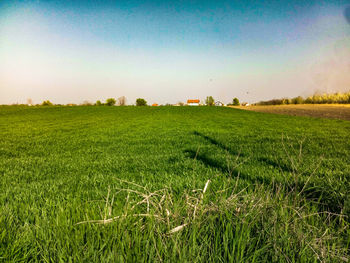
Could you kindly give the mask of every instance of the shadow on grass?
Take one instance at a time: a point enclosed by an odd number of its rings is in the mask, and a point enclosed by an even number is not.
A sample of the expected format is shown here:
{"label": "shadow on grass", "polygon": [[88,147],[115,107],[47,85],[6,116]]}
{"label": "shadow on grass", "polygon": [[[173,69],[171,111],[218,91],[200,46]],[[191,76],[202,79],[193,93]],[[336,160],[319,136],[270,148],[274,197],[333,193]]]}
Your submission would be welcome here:
{"label": "shadow on grass", "polygon": [[[323,183],[320,183],[318,179],[314,182],[310,181],[307,188],[304,187],[307,180],[299,178],[303,180],[288,183],[286,180],[275,178],[274,182],[285,186],[285,190],[288,192],[293,191],[300,193],[308,200],[318,202],[321,211],[325,210],[335,212],[339,212],[343,209],[346,198],[341,197],[341,196],[333,191],[332,188]],[[235,177],[239,175],[242,179],[249,181],[252,183],[263,183],[268,185],[272,185],[272,181],[271,178],[258,176],[253,177],[247,174],[240,172],[236,169],[231,170],[227,165],[219,161],[209,157],[205,154],[200,153],[193,150],[185,150],[184,152],[187,157],[200,162],[209,167],[214,168],[220,171],[224,174],[227,174]],[[243,157],[243,154],[232,149],[211,137],[195,131],[194,134],[204,139],[210,143],[225,151],[231,155]],[[293,170],[290,166],[278,163],[279,162],[264,157],[256,159],[261,163],[276,168],[282,172],[287,172],[292,174]]]}
{"label": "shadow on grass", "polygon": [[293,169],[289,166],[285,164],[278,163],[277,161],[269,159],[270,158],[262,157],[257,158],[257,159],[259,162],[264,164],[268,166],[273,166],[273,167],[278,169],[284,172],[287,172],[292,173],[293,171]]}
{"label": "shadow on grass", "polygon": [[210,137],[199,132],[195,131],[194,130],[193,134],[202,138],[214,145],[222,149],[223,150],[227,151],[227,152],[232,155],[236,155],[245,156],[240,153],[230,148],[218,141],[213,138]]}
{"label": "shadow on grass", "polygon": [[[245,156],[243,153],[236,151],[216,140],[215,139],[201,133],[197,131],[194,131],[193,134],[202,138],[221,149],[227,152],[231,155],[239,156],[243,157]],[[280,170],[287,172],[293,172],[293,169],[289,166],[285,164],[281,164],[275,161],[265,157],[261,157],[257,159],[257,161],[266,165],[270,165]]]}
{"label": "shadow on grass", "polygon": [[241,172],[240,172],[236,169],[234,169],[230,170],[228,166],[224,164],[217,160],[211,158],[204,154],[201,154],[195,151],[191,150],[185,150],[185,156],[191,159],[193,159],[202,163],[206,166],[209,167],[213,168],[218,170],[224,174],[228,174],[234,177],[236,177],[239,175],[240,178],[250,181],[252,183],[258,182],[261,183],[267,183],[267,184],[271,183],[271,179],[262,177],[255,177],[253,180],[251,176],[250,176]]}

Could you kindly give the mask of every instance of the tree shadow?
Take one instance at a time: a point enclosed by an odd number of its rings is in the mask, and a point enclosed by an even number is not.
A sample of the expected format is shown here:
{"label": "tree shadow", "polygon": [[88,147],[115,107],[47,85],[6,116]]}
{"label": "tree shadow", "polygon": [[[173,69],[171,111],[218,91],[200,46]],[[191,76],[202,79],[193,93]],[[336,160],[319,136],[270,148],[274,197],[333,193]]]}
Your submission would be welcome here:
{"label": "tree shadow", "polygon": [[201,154],[195,151],[191,150],[185,150],[184,152],[186,157],[200,162],[204,164],[205,166],[216,169],[225,174],[235,177],[239,176],[239,177],[252,183],[254,183],[257,181],[260,183],[267,183],[267,184],[271,183],[271,179],[265,177],[257,176],[253,179],[252,178],[252,177],[235,169],[235,168],[231,170],[228,166],[217,160],[209,157],[205,154]]}
{"label": "tree shadow", "polygon": [[265,164],[266,165],[273,166],[273,167],[278,169],[282,171],[292,173],[293,171],[292,167],[289,166],[285,164],[277,162],[277,161],[269,159],[269,158],[264,157],[260,157],[256,159],[261,163]]}
{"label": "tree shadow", "polygon": [[239,152],[234,150],[229,147],[228,147],[222,143],[216,140],[215,139],[201,133],[197,131],[194,131],[193,134],[200,137],[204,139],[210,143],[220,148],[221,149],[226,151],[232,155],[237,155],[244,156]]}
{"label": "tree shadow", "polygon": [[[205,154],[197,152],[193,150],[185,150],[184,152],[186,157],[193,159],[202,163],[206,166],[219,170],[224,174],[227,174],[235,177],[239,175],[239,177],[252,183],[272,184],[272,182],[283,185],[286,192],[295,192],[300,193],[308,200],[313,201],[317,201],[320,207],[320,210],[325,210],[335,212],[340,212],[346,200],[342,198],[323,183],[321,184],[316,181],[312,182],[309,182],[309,187],[305,189],[305,183],[309,180],[300,178],[300,181],[293,181],[289,182],[286,178],[275,178],[273,179],[268,177],[256,176],[253,177],[247,174],[241,172],[236,169],[230,170],[226,162],[226,165],[215,159],[209,157]],[[194,134],[204,139],[210,143],[225,151],[231,155],[239,156],[243,157],[243,154],[232,149],[218,141],[204,134],[195,131]],[[270,165],[282,172],[288,172],[293,176],[293,171],[292,167],[285,164],[281,164],[276,161],[263,157],[256,160],[264,165]]]}
{"label": "tree shadow", "polygon": [[[233,149],[214,139],[197,131],[194,131],[193,134],[200,137],[204,139],[210,143],[227,152],[231,155],[239,156],[241,157],[245,157],[245,154],[239,151],[233,150]],[[264,157],[260,157],[256,159],[256,160],[261,163],[272,166],[277,169],[286,172],[293,172],[293,168],[285,164],[278,163],[277,161]]]}

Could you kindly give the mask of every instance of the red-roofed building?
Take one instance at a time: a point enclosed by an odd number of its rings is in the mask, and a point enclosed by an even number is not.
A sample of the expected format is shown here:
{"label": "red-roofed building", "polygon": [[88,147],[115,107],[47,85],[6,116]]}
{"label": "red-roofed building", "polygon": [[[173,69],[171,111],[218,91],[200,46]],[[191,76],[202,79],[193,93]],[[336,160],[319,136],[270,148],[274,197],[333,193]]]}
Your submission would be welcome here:
{"label": "red-roofed building", "polygon": [[198,99],[190,99],[188,100],[187,101],[187,105],[192,106],[199,106],[200,100]]}

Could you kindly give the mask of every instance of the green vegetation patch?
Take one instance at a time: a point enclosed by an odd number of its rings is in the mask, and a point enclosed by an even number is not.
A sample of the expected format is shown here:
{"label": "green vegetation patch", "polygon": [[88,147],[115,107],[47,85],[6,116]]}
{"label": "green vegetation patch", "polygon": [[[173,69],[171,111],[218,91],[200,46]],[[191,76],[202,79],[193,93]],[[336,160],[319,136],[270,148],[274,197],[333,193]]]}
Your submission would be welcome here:
{"label": "green vegetation patch", "polygon": [[194,262],[199,261],[228,262],[316,262],[344,262],[349,258],[350,172],[350,122],[345,121],[267,114],[220,107],[14,107],[0,107],[0,261],[82,262],[167,261]]}

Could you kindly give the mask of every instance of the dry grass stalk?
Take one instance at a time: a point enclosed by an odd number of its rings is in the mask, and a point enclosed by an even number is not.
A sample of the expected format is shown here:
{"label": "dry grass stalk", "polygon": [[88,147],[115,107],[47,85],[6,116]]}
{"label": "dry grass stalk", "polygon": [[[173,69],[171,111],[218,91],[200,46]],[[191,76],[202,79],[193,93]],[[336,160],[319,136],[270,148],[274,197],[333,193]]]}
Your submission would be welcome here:
{"label": "dry grass stalk", "polygon": [[188,225],[187,223],[185,224],[183,224],[172,229],[167,233],[171,234],[175,233],[181,230]]}

